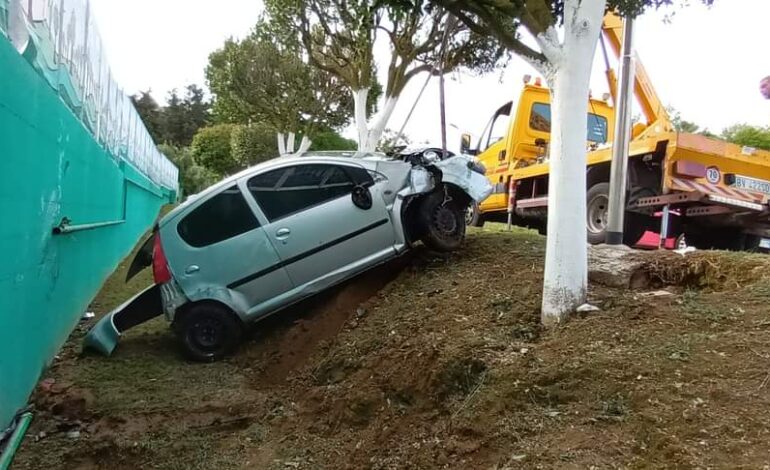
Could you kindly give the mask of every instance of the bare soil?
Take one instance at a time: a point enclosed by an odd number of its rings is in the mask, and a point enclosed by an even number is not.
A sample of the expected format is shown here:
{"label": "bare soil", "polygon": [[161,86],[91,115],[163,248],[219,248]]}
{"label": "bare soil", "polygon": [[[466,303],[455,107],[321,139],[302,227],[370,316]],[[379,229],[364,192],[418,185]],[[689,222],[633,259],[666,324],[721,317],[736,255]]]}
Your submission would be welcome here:
{"label": "bare soil", "polygon": [[[32,398],[37,414],[13,468],[133,469],[138,468],[398,469],[412,468],[768,468],[770,454],[770,333],[768,257],[714,252],[686,256],[647,253],[649,271],[657,284],[638,291],[592,285],[590,297],[599,312],[575,316],[561,326],[544,331],[538,323],[544,249],[542,237],[527,231],[504,232],[495,226],[470,233],[464,249],[447,257],[421,250],[258,324],[238,355],[216,364],[186,363],[162,318],[128,331],[112,358],[81,354],[79,344],[91,321],[76,330]],[[148,274],[126,286],[123,264],[92,306],[100,316],[149,282]],[[665,288],[667,295],[647,293]]]}

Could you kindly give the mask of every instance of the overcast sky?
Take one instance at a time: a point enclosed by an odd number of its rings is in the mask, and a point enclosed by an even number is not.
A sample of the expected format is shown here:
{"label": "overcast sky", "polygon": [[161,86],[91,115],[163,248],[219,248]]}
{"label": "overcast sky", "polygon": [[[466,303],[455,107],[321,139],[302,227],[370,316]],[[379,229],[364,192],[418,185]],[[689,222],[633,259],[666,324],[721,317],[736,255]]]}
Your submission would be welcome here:
{"label": "overcast sky", "polygon": [[[692,5],[686,8],[672,8],[646,14],[637,21],[636,49],[663,102],[678,109],[685,118],[717,132],[730,124],[742,122],[758,125],[770,125],[770,101],[762,99],[759,90],[759,80],[770,74],[770,0],[717,0],[711,9],[691,0]],[[138,0],[118,2],[114,0],[91,0],[114,76],[129,94],[150,88],[156,99],[162,100],[172,88],[181,88],[190,83],[204,84],[204,69],[210,52],[220,47],[226,38],[245,36],[256,22],[261,9],[259,0]],[[456,148],[460,129],[478,134],[496,109],[507,100],[515,99],[521,88],[522,75],[534,73],[526,63],[515,57],[506,69],[487,76],[479,77],[463,73],[452,73],[447,80],[447,120],[452,126],[449,130],[450,148]],[[405,132],[415,141],[440,142],[437,79],[427,88]],[[410,83],[388,126],[395,129],[400,127],[426,76],[419,76]],[[591,90],[596,97],[607,91],[598,50]],[[664,21],[664,13],[674,13],[669,22]]]}

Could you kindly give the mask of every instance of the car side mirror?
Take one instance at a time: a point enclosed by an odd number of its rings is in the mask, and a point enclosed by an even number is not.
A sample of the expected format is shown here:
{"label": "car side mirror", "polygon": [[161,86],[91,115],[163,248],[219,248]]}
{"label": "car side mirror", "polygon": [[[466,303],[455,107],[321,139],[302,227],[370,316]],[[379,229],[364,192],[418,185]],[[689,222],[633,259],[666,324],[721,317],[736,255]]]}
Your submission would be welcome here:
{"label": "car side mirror", "polygon": [[362,185],[358,185],[353,188],[351,195],[351,199],[354,205],[360,209],[367,210],[371,208],[373,204],[372,196],[370,190],[366,187]]}
{"label": "car side mirror", "polygon": [[478,153],[476,149],[471,149],[471,135],[468,133],[464,133],[461,135],[460,152],[463,154],[471,155],[475,155]]}

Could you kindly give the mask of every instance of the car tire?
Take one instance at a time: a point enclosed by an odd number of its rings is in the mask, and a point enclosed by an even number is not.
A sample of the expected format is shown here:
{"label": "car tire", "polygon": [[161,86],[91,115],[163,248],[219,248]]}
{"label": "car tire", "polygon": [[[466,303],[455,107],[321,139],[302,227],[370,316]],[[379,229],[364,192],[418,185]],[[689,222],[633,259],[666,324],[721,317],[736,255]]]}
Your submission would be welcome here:
{"label": "car tire", "polygon": [[185,354],[189,359],[199,362],[212,362],[217,361],[235,352],[240,344],[244,329],[242,322],[227,308],[219,304],[211,302],[203,302],[192,306],[185,313],[176,329],[181,338]]}
{"label": "car tire", "polygon": [[445,192],[440,189],[426,196],[422,201],[420,208],[420,217],[424,224],[424,233],[422,240],[425,245],[434,250],[444,252],[457,250],[461,245],[464,239],[466,226],[465,221],[465,206],[458,204],[456,200],[445,201]]}
{"label": "car tire", "polygon": [[483,227],[485,222],[483,214],[480,211],[478,204],[474,202],[470,204],[466,210],[465,219],[466,225],[474,227]]}

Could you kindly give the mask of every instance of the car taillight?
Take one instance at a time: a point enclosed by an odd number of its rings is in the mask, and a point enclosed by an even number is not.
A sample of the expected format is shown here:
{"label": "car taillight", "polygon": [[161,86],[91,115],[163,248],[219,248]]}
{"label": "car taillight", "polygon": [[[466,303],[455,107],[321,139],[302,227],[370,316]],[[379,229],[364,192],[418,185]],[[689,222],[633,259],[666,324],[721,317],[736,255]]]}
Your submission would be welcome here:
{"label": "car taillight", "polygon": [[167,260],[163,250],[159,233],[156,233],[154,238],[152,264],[154,280],[156,284],[162,284],[171,280],[171,275],[168,266]]}

